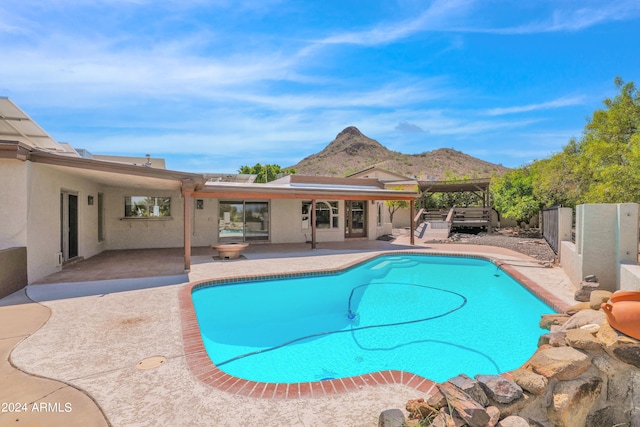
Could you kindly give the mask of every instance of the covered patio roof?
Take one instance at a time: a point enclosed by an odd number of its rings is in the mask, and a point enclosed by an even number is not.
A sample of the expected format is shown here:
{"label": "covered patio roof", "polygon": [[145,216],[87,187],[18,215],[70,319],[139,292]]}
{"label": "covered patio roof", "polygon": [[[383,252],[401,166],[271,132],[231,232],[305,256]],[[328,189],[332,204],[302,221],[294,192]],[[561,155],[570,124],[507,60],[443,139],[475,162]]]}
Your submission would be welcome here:
{"label": "covered patio roof", "polygon": [[481,192],[482,194],[483,207],[490,207],[489,187],[490,185],[490,178],[477,178],[479,179],[455,180],[425,181],[418,181],[418,187],[421,193],[436,193],[441,192],[445,193],[460,192],[470,192],[472,193]]}

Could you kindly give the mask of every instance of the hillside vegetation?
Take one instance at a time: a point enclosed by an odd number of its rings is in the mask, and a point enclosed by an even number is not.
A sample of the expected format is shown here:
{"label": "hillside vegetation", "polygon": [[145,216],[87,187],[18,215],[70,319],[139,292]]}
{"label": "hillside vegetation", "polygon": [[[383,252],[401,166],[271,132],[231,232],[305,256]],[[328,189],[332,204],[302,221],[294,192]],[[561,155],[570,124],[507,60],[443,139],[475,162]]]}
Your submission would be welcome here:
{"label": "hillside vegetation", "polygon": [[408,176],[416,176],[419,180],[442,179],[453,177],[465,177],[478,178],[504,174],[508,169],[500,165],[487,162],[452,149],[444,148],[418,154],[405,154],[390,150],[378,142],[364,135],[355,127],[351,126],[346,128],[336,136],[335,140],[330,143],[320,152],[307,157],[297,164],[290,167],[296,170],[298,174],[307,175],[346,176],[364,169],[375,166],[400,174]]}

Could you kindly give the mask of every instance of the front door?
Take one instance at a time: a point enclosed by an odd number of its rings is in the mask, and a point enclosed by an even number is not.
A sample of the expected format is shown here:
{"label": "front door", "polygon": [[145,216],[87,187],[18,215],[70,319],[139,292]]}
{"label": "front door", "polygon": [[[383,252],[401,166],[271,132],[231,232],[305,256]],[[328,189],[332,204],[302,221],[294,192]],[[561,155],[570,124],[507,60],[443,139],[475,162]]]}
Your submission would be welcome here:
{"label": "front door", "polygon": [[367,206],[366,201],[345,201],[345,207],[346,211],[345,218],[345,238],[362,237],[367,237],[367,232],[366,228],[367,220]]}

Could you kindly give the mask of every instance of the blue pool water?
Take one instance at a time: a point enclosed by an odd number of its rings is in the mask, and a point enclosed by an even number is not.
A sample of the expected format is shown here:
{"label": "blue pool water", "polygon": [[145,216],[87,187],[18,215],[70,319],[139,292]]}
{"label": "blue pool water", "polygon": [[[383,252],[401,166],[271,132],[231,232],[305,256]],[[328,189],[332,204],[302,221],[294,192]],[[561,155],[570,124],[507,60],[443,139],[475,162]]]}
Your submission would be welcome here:
{"label": "blue pool water", "polygon": [[440,382],[462,373],[472,376],[479,374],[496,374],[516,369],[536,351],[539,334],[544,333],[538,326],[540,315],[554,311],[489,261],[471,258],[413,255],[390,255],[376,258],[342,273],[273,280],[253,281],[205,287],[194,290],[192,297],[204,344],[211,360],[222,370],[236,377],[261,382],[290,383],[347,377],[384,370],[402,370]]}

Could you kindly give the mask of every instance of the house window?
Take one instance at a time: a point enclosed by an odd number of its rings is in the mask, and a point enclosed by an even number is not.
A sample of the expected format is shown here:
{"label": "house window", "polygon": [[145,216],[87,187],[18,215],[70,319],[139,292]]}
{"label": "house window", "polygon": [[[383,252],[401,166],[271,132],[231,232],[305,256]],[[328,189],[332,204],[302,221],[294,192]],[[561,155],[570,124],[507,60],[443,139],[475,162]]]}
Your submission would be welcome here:
{"label": "house window", "polygon": [[[316,204],[316,227],[320,229],[337,229],[339,226],[339,220],[338,201],[333,201],[329,202],[323,201],[318,201]],[[310,221],[311,201],[302,201],[302,229],[310,229]]]}
{"label": "house window", "polygon": [[377,226],[380,227],[382,226],[383,220],[382,207],[382,203],[377,203]]}
{"label": "house window", "polygon": [[171,197],[137,196],[125,196],[125,218],[169,218],[171,215]]}

